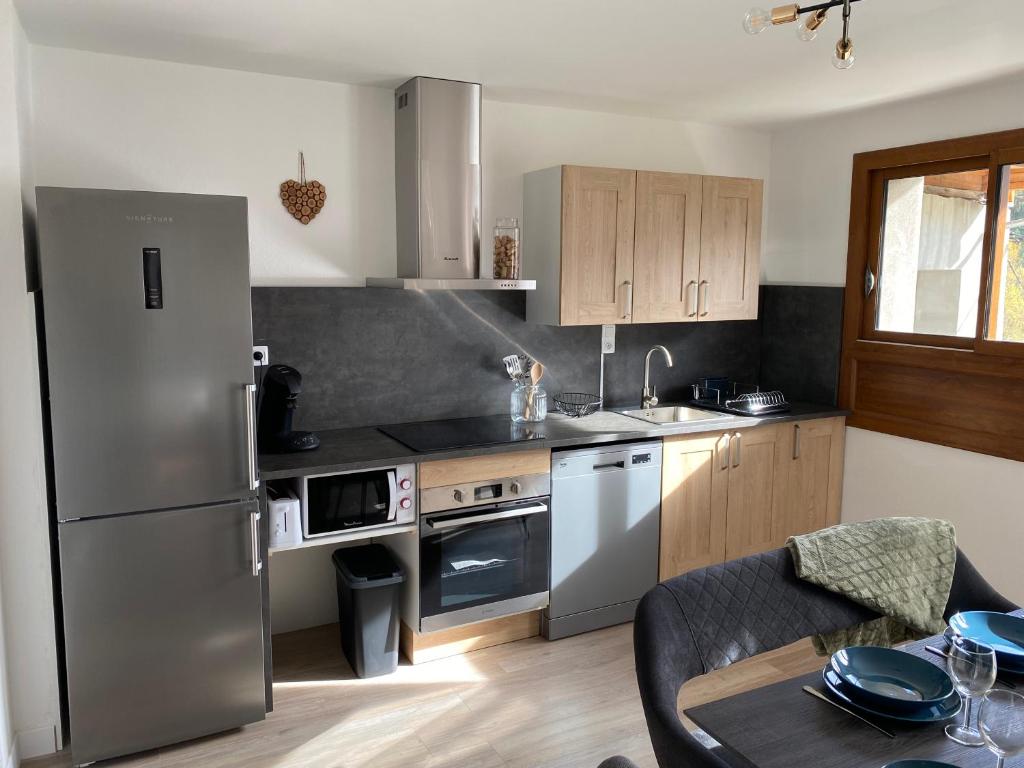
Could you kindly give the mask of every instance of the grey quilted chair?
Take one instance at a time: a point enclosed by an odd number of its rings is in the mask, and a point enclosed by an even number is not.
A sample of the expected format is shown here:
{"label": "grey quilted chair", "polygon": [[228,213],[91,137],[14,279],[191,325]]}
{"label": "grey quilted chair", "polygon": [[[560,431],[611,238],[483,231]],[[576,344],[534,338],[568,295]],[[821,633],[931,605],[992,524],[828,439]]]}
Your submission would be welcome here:
{"label": "grey quilted chair", "polygon": [[[720,747],[709,749],[683,727],[676,709],[680,689],[687,680],[816,634],[825,634],[879,617],[876,613],[824,589],[797,579],[789,550],[784,548],[689,572],[656,585],[640,600],[634,624],[634,647],[637,678],[650,736],[660,768],[732,768]],[[1011,611],[1018,608],[991,587],[958,548],[953,582],[945,613],[946,618],[961,610]],[[636,766],[624,757],[613,757],[603,762],[599,768],[631,768]]]}

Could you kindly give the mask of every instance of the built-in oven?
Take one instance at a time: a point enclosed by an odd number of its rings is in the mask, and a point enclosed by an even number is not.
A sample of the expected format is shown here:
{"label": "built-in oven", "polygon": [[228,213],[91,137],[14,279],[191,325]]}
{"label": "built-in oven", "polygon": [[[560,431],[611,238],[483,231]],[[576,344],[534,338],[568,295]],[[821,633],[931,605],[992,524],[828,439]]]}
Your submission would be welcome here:
{"label": "built-in oven", "polygon": [[429,632],[543,608],[548,605],[550,576],[550,475],[538,474],[422,490],[420,496],[419,618],[421,632]]}
{"label": "built-in oven", "polygon": [[302,479],[300,493],[303,537],[307,539],[331,536],[366,528],[377,528],[414,523],[416,518],[415,465],[410,464],[311,476]]}

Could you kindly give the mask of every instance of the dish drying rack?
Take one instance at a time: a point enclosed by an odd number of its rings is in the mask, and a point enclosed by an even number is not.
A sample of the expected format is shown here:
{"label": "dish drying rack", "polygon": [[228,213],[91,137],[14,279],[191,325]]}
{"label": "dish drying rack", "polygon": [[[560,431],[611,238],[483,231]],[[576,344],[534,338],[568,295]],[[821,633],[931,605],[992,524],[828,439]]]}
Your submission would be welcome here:
{"label": "dish drying rack", "polygon": [[782,391],[757,392],[742,394],[733,399],[725,401],[724,406],[739,411],[748,412],[754,414],[764,414],[788,411],[790,407]]}
{"label": "dish drying rack", "polygon": [[781,391],[761,391],[759,386],[732,382],[716,382],[719,386],[705,386],[698,384],[693,385],[693,404],[738,415],[764,415],[790,411],[790,405]]}

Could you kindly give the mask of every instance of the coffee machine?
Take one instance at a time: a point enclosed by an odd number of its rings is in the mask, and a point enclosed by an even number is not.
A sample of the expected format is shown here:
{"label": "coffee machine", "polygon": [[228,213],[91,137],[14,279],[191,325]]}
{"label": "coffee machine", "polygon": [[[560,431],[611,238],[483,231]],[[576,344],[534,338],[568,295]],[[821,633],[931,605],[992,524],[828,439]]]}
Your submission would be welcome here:
{"label": "coffee machine", "polygon": [[258,422],[258,444],[260,451],[270,453],[283,453],[310,450],[317,448],[321,442],[316,434],[308,431],[296,431],[292,429],[293,417],[298,397],[301,392],[301,374],[291,366],[276,364],[268,367],[262,382],[262,394],[259,405]]}

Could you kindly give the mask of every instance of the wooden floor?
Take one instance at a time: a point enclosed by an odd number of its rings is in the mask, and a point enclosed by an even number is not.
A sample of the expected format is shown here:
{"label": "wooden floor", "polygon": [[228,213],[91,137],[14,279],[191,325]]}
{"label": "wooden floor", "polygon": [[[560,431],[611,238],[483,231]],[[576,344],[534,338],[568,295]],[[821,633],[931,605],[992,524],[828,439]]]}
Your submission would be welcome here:
{"label": "wooden floor", "polygon": [[[604,757],[624,753],[643,768],[656,768],[646,729],[633,669],[632,626],[628,624],[550,643],[537,637],[412,667],[404,661],[394,675],[365,680],[356,679],[341,654],[336,624],[274,637],[275,709],[265,721],[235,731],[103,764],[120,768],[137,766],[227,768],[384,768],[418,766],[462,768],[519,767],[595,768]],[[822,665],[806,641],[688,682],[679,703],[687,707],[818,668]],[[24,762],[32,768],[64,768],[71,764],[68,754]]]}

